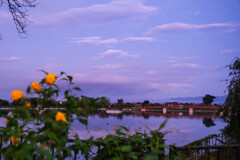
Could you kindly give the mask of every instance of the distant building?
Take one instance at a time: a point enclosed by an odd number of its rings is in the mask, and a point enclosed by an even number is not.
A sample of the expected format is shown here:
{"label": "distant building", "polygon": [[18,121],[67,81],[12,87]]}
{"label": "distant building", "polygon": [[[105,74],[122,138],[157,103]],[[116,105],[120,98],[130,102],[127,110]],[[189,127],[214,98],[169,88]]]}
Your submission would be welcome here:
{"label": "distant building", "polygon": [[163,106],[174,106],[179,104],[176,102],[167,102],[163,104],[165,105]]}
{"label": "distant building", "polygon": [[136,105],[135,103],[135,107],[140,108],[142,108],[142,104],[137,103]]}

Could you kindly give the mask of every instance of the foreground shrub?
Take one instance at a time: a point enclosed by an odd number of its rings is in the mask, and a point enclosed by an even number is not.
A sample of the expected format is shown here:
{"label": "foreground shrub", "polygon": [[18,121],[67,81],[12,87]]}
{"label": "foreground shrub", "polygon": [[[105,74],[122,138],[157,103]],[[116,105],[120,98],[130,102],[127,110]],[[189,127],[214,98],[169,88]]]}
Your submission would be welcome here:
{"label": "foreground shrub", "polygon": [[[79,97],[74,94],[82,89],[73,85],[72,77],[63,72],[61,72],[59,76],[42,71],[47,75],[39,82],[32,82],[30,86],[27,87],[26,94],[19,90],[13,91],[11,95],[15,105],[14,109],[5,116],[5,127],[0,127],[1,141],[1,152],[6,160],[11,159],[21,160],[40,159],[65,159],[71,157],[77,158],[77,155],[81,154],[94,159],[160,159],[164,154],[164,134],[160,130],[165,126],[166,121],[155,131],[150,130],[150,135],[136,132],[135,134],[130,135],[129,130],[123,126],[113,129],[117,131],[113,135],[109,134],[104,138],[99,138],[95,140],[92,138],[83,141],[76,133],[73,139],[69,139],[70,128],[74,120],[78,120],[82,124],[87,126],[87,116],[92,113],[98,108],[104,106],[109,105],[107,98],[90,98],[83,96]],[[66,81],[68,86],[67,90],[60,92],[60,88],[55,83],[59,81]],[[58,99],[60,93],[64,93],[64,100],[53,108],[52,104],[53,101]],[[99,148],[96,152],[92,151],[97,147]],[[33,99],[31,98],[35,95],[38,95]]]}

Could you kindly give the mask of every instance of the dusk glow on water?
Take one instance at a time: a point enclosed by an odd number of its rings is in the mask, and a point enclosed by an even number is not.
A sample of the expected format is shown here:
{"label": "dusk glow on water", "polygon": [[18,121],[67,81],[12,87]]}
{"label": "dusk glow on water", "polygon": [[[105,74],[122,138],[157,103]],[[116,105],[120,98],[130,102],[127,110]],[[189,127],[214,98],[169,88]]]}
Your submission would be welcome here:
{"label": "dusk glow on water", "polygon": [[[71,128],[71,132],[70,136],[72,137],[76,132],[81,139],[87,139],[92,136],[95,138],[104,137],[109,133],[113,134],[114,132],[112,128],[114,126],[118,127],[123,126],[130,128],[130,133],[135,133],[135,130],[141,128],[140,132],[144,132],[149,133],[147,127],[153,130],[157,129],[166,118],[165,117],[149,116],[148,118],[141,116],[127,115],[129,116],[123,115],[122,118],[118,118],[116,115],[107,117],[104,118],[98,115],[88,116],[88,127],[86,127],[77,120],[74,121]],[[179,146],[185,145],[194,141],[205,137],[211,134],[216,134],[220,133],[220,129],[224,128],[226,124],[220,119],[213,119],[215,126],[207,127],[203,124],[203,118],[191,118],[183,117],[181,118],[169,118],[167,123],[165,127],[164,127],[162,131],[173,131],[170,133],[168,133],[165,137],[166,140],[165,143],[170,145],[175,144]],[[5,118],[0,118],[0,127],[5,126],[4,122]]]}
{"label": "dusk glow on water", "polygon": [[[113,126],[119,127],[120,125],[130,128],[130,133],[135,133],[135,130],[141,127],[141,132],[144,132],[145,129],[148,134],[146,126],[153,130],[158,129],[159,125],[167,118],[163,117],[149,116],[149,118],[147,119],[141,116],[133,116],[135,115],[123,116],[121,120],[115,116],[110,116],[107,118],[102,118],[98,115],[88,116],[88,126],[87,128],[81,124],[77,121],[74,122],[72,128],[72,132],[78,134],[80,138],[85,139],[89,138],[92,136],[95,138],[104,137],[111,132],[113,135],[114,131],[112,129]],[[211,127],[206,127],[203,123],[203,118],[169,118],[167,123],[163,130],[164,131],[173,131],[167,134],[165,138],[166,140],[166,144],[174,144],[181,146],[190,143],[194,141],[205,137],[211,134],[217,134],[221,132],[219,130],[224,128],[226,124],[219,119],[212,119],[216,125]]]}

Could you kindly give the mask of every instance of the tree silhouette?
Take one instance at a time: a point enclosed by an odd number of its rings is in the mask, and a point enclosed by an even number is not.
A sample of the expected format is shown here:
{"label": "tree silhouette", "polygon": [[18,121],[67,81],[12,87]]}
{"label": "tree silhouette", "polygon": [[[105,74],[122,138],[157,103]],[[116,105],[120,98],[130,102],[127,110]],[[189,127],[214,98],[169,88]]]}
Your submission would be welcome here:
{"label": "tree silhouette", "polygon": [[[0,0],[0,7],[4,6],[4,5],[8,7],[8,9],[11,14],[16,27],[18,33],[22,38],[26,36],[27,34],[26,28],[27,24],[30,21],[27,19],[28,13],[27,15],[29,7],[30,8],[34,8],[37,4],[36,0]],[[0,34],[0,39],[2,39],[1,36]]]}
{"label": "tree silhouette", "polygon": [[143,103],[143,106],[145,106],[149,104],[150,102],[147,100],[146,99]]}
{"label": "tree silhouette", "polygon": [[211,105],[211,104],[216,97],[208,94],[206,94],[203,98],[203,103],[206,105]]}
{"label": "tree silhouette", "polygon": [[227,80],[228,83],[229,81],[228,90],[228,95],[224,104],[223,113],[223,117],[226,122],[228,122],[228,125],[225,127],[224,132],[230,136],[235,143],[240,143],[240,98],[240,58],[236,57],[233,63],[227,66],[226,66],[230,71],[229,76],[231,77],[231,81]]}
{"label": "tree silhouette", "polygon": [[119,104],[123,104],[123,99],[119,99],[117,100],[118,102],[117,103]]}

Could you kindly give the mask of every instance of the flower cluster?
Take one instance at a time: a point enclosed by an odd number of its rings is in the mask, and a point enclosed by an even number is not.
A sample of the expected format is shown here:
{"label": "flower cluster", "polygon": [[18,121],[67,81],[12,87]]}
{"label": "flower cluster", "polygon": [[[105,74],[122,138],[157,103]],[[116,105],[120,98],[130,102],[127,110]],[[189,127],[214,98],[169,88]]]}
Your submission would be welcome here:
{"label": "flower cluster", "polygon": [[66,122],[66,118],[65,114],[61,112],[57,112],[56,117],[56,121],[64,122],[65,123]]}
{"label": "flower cluster", "polygon": [[55,75],[56,74],[52,74],[48,73],[46,77],[46,83],[50,85],[53,85],[55,82],[57,78]]}
{"label": "flower cluster", "polygon": [[31,107],[31,103],[29,102],[27,102],[25,106],[26,108],[30,108]]}
{"label": "flower cluster", "polygon": [[[24,95],[22,91],[20,90],[14,90],[11,94],[13,100],[16,101],[17,101],[24,97]],[[57,78],[55,74],[52,74],[48,73],[45,78],[45,80],[47,84],[52,85],[54,84]],[[41,94],[42,89],[41,85],[37,82],[32,82],[31,87],[31,89],[35,91],[35,92],[39,94],[40,92]],[[27,103],[26,106],[28,108],[32,105]]]}
{"label": "flower cluster", "polygon": [[19,141],[19,138],[17,137],[11,136],[11,140],[12,144],[17,146]]}
{"label": "flower cluster", "polygon": [[20,90],[14,90],[11,94],[13,100],[17,101],[24,97],[24,95],[22,91]]}
{"label": "flower cluster", "polygon": [[41,91],[41,86],[38,82],[34,82],[31,84],[31,88],[37,93],[40,93]]}

